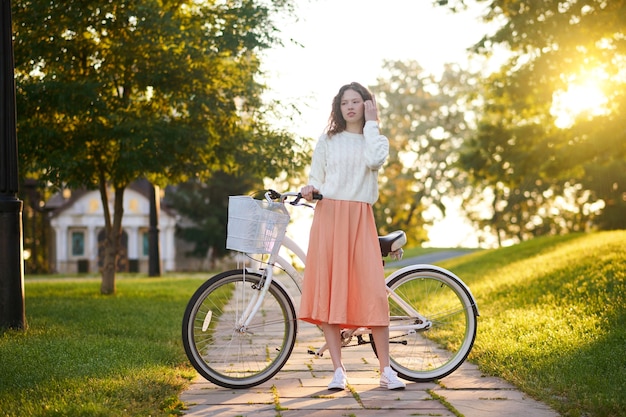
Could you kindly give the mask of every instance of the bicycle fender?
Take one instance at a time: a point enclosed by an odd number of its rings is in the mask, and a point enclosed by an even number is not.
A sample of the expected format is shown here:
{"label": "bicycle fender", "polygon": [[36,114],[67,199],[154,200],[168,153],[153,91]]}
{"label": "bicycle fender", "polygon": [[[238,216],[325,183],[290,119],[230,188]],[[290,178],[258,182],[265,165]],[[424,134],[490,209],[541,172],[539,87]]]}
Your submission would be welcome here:
{"label": "bicycle fender", "polygon": [[395,271],[387,277],[385,281],[386,285],[393,279],[408,272],[415,271],[433,270],[444,274],[449,276],[458,282],[458,283],[463,289],[471,300],[475,315],[480,316],[479,310],[475,299],[469,287],[456,275],[450,271],[444,268],[435,265],[429,264],[415,264],[407,266]]}

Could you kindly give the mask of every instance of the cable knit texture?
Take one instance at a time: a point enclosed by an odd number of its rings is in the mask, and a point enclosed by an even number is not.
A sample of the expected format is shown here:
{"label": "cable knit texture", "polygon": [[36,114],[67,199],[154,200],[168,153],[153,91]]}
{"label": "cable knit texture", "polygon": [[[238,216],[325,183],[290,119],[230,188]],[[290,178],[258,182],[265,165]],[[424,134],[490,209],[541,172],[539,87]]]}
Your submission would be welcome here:
{"label": "cable knit texture", "polygon": [[309,184],[317,188],[324,197],[331,199],[363,202],[373,204],[378,200],[378,172],[385,162],[389,153],[389,143],[387,138],[380,134],[377,123],[373,121],[366,121],[363,134],[344,132],[335,135],[330,138],[325,134],[319,139],[313,154],[309,180]]}

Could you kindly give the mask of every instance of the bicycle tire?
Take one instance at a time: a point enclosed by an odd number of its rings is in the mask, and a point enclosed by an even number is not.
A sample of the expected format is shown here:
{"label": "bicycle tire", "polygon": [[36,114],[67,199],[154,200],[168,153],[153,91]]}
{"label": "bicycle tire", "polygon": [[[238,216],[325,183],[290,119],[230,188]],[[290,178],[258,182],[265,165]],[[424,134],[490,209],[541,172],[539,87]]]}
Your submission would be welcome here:
{"label": "bicycle tire", "polygon": [[259,310],[246,330],[240,330],[238,324],[242,312],[248,305],[252,296],[259,291],[258,286],[262,279],[261,274],[238,270],[230,270],[217,275],[204,282],[191,297],[184,314],[182,329],[182,338],[186,354],[193,367],[207,380],[226,388],[249,388],[263,383],[270,379],[284,366],[294,347],[297,331],[297,323],[294,305],[285,289],[275,281],[272,282]]}
{"label": "bicycle tire", "polygon": [[[416,382],[427,382],[442,378],[454,372],[467,358],[475,341],[477,329],[477,313],[472,296],[453,274],[439,268],[420,267],[405,272],[390,281],[387,285],[407,303],[433,324],[428,329],[410,332],[394,330],[394,325],[415,323],[416,319],[409,316],[396,302],[389,298],[391,323],[390,324],[390,364],[401,378]],[[372,346],[376,354],[376,347],[370,334]]]}

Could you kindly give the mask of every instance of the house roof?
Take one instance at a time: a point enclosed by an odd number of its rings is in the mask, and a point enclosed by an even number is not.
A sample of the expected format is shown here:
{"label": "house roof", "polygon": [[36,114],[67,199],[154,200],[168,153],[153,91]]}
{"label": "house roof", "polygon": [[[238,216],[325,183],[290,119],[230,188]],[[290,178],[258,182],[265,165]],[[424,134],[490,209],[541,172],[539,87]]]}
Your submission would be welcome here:
{"label": "house roof", "polygon": [[[95,191],[85,188],[80,188],[78,189],[68,189],[60,191],[52,195],[46,202],[44,207],[50,212],[50,217],[54,217],[58,216],[73,205],[80,198],[89,193]],[[131,183],[127,188],[139,193],[147,199],[150,199],[151,183],[145,179],[140,179]],[[162,205],[160,209],[173,216],[174,211]]]}

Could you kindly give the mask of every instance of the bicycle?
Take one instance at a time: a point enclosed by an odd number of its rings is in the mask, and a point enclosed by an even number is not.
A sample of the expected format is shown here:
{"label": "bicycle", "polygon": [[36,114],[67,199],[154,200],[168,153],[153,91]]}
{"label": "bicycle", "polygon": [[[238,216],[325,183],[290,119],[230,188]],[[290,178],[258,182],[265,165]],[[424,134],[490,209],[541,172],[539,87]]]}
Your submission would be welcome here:
{"label": "bicycle", "polygon": [[[247,266],[223,272],[205,281],[191,297],[183,316],[182,337],[186,354],[194,368],[209,381],[226,388],[249,388],[267,381],[280,371],[287,361],[295,345],[298,323],[292,295],[275,270],[282,271],[301,293],[302,272],[289,259],[289,255],[305,266],[306,254],[285,232],[290,219],[286,204],[293,206],[311,206],[303,202],[300,193],[268,190],[263,201],[246,196],[230,196],[227,247],[243,253],[263,255],[259,267]],[[391,366],[401,378],[416,382],[426,382],[442,378],[454,372],[467,358],[475,341],[479,312],[475,300],[467,285],[450,271],[434,265],[418,264],[404,267],[392,272],[386,279],[390,311],[390,352]],[[406,236],[402,230],[379,238],[382,257],[401,258]],[[370,344],[376,355],[376,348],[369,328],[342,329],[342,347]],[[308,352],[322,357],[326,349],[324,345]]]}

